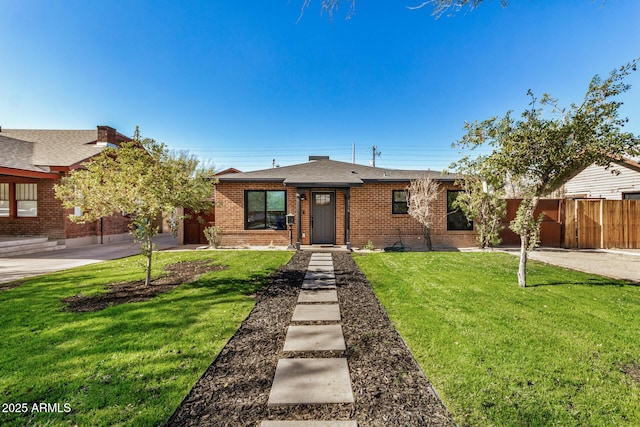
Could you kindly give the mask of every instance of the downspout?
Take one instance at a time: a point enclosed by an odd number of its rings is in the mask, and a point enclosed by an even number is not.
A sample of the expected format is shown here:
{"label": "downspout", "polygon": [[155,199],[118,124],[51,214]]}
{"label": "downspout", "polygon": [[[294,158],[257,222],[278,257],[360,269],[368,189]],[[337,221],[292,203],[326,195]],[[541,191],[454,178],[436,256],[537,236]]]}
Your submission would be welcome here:
{"label": "downspout", "polygon": [[298,251],[301,247],[301,224],[302,220],[301,217],[301,194],[296,190],[296,244],[295,246]]}
{"label": "downspout", "polygon": [[347,250],[351,250],[350,233],[350,188],[347,188],[344,193],[345,197],[345,241]]}

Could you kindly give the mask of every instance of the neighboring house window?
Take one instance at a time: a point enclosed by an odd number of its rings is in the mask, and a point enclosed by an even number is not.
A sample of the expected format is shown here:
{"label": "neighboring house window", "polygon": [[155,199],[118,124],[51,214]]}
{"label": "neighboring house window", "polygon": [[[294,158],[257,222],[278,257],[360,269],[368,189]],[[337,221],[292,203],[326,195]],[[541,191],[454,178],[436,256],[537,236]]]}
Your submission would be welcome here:
{"label": "neighboring house window", "polygon": [[0,183],[0,217],[9,217],[10,213],[9,212],[9,183]]}
{"label": "neighboring house window", "polygon": [[408,192],[405,190],[393,190],[392,195],[392,214],[408,214],[408,205],[407,200]]}
{"label": "neighboring house window", "polygon": [[286,230],[285,214],[286,204],[286,191],[245,191],[245,229],[263,229]]}
{"label": "neighboring house window", "polygon": [[464,213],[459,209],[453,208],[453,203],[461,192],[460,190],[447,190],[447,230],[473,230],[473,222],[468,220]]}
{"label": "neighboring house window", "polygon": [[640,200],[640,193],[624,193],[623,195],[623,199],[626,200]]}
{"label": "neighboring house window", "polygon": [[37,198],[37,184],[33,183],[27,184],[16,184],[17,217],[36,217],[38,205]]}

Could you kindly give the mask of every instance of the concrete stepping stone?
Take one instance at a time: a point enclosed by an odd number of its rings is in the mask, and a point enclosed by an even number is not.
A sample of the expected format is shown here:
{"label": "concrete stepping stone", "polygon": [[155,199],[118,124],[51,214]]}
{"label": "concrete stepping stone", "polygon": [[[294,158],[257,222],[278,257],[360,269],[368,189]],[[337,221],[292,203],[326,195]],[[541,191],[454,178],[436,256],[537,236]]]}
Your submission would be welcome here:
{"label": "concrete stepping stone", "polygon": [[304,279],[308,280],[325,279],[335,279],[335,275],[333,271],[329,272],[319,272],[307,271],[304,277]]}
{"label": "concrete stepping stone", "polygon": [[280,359],[278,362],[267,406],[284,405],[342,403],[349,403],[354,402],[347,362],[347,358],[307,358],[303,359]]}
{"label": "concrete stepping stone", "polygon": [[346,347],[341,325],[291,325],[288,329],[284,345],[284,351],[341,351],[346,350]]}
{"label": "concrete stepping stone", "polygon": [[319,261],[317,260],[328,261],[326,260],[332,261],[332,256],[329,254],[312,254],[310,261]]}
{"label": "concrete stepping stone", "polygon": [[303,279],[302,289],[305,290],[328,289],[336,289],[336,283],[335,279]]}
{"label": "concrete stepping stone", "polygon": [[298,304],[295,308],[292,317],[292,321],[340,321],[341,319],[340,312],[338,304],[314,304],[310,305],[306,304]]}
{"label": "concrete stepping stone", "polygon": [[287,421],[270,420],[261,422],[260,427],[358,427],[357,421],[340,421],[336,420],[320,421]]}
{"label": "concrete stepping stone", "polygon": [[307,272],[334,272],[334,270],[333,266],[329,265],[315,265],[311,266],[311,265],[307,268]]}
{"label": "concrete stepping stone", "polygon": [[304,289],[300,291],[297,303],[304,303],[327,302],[338,302],[337,291],[334,289],[324,289],[312,290]]}
{"label": "concrete stepping stone", "polygon": [[309,265],[333,265],[333,261],[329,259],[325,259],[319,258],[321,259],[311,259],[313,260],[309,261]]}

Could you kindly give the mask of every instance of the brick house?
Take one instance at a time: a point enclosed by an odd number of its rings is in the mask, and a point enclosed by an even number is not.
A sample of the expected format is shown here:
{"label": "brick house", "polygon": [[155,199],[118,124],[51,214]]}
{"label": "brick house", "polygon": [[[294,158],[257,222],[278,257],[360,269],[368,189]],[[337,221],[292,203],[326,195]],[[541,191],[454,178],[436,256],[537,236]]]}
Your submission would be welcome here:
{"label": "brick house", "polygon": [[302,245],[333,245],[361,247],[371,241],[378,249],[390,245],[397,241],[401,232],[404,244],[417,248],[424,247],[421,225],[407,213],[406,189],[411,179],[429,176],[439,181],[442,189],[435,206],[436,216],[432,230],[432,241],[435,247],[459,247],[476,245],[473,227],[460,212],[453,209],[450,205],[459,190],[454,184],[454,175],[431,171],[385,169],[330,160],[327,156],[310,156],[307,163],[250,172],[226,174],[218,178],[215,191],[216,209],[216,223],[223,231],[222,245],[288,245],[289,237],[285,216],[290,213],[294,215],[293,242],[298,248]]}
{"label": "brick house", "polygon": [[74,209],[64,209],[60,201],[55,198],[54,185],[66,173],[80,167],[82,163],[97,155],[109,146],[116,146],[130,139],[109,126],[99,126],[94,130],[48,130],[0,129],[0,237],[45,237],[60,244],[70,246],[124,240],[128,234],[129,219],[121,216],[107,217],[98,222],[83,224],[74,224],[67,217],[74,213]]}

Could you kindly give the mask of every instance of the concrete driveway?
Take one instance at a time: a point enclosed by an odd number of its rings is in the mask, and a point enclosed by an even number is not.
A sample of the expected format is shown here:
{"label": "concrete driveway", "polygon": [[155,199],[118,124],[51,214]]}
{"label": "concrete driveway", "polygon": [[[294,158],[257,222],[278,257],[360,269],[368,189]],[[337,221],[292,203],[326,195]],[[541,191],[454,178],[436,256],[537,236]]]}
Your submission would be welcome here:
{"label": "concrete driveway", "polygon": [[[132,241],[100,245],[92,245],[69,249],[10,257],[0,258],[0,283],[14,281],[22,278],[34,276],[84,265],[135,255],[140,253],[139,245]],[[164,250],[178,247],[177,240],[168,232],[155,236],[154,241],[160,250]]]}
{"label": "concrete driveway", "polygon": [[[540,248],[530,254],[529,258],[535,260],[559,266],[612,278],[626,280],[640,283],[640,250],[573,250],[549,248]],[[513,249],[508,249],[507,252],[515,255],[519,255],[519,250]]]}

